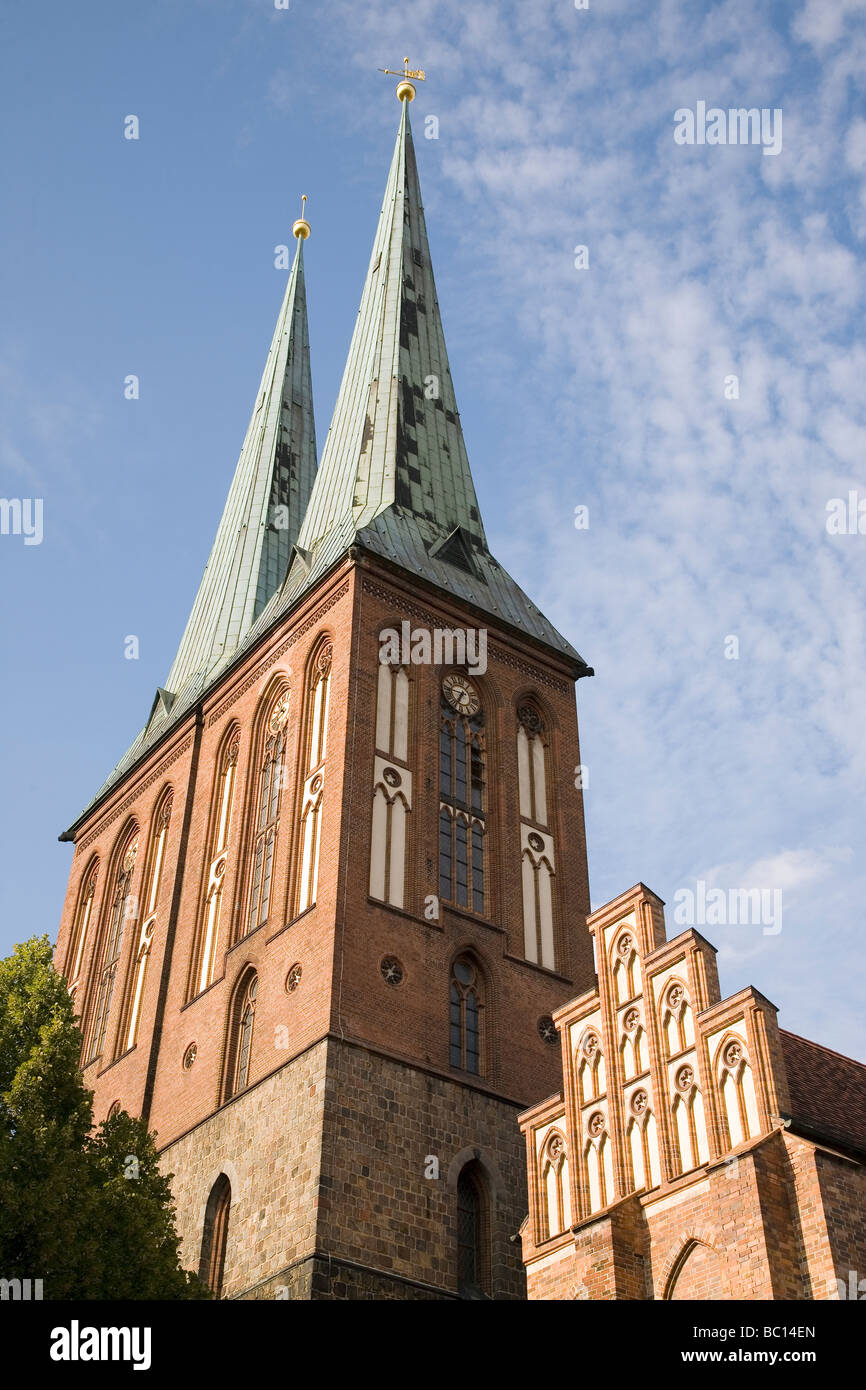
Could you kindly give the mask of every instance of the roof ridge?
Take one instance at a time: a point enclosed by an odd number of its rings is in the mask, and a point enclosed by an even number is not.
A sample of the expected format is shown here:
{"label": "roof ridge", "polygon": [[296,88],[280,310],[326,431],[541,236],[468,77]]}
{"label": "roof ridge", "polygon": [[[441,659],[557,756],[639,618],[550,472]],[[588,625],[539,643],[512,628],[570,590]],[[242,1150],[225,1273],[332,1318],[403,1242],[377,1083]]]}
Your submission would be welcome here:
{"label": "roof ridge", "polygon": [[857,1066],[866,1071],[866,1063],[830,1048],[822,1044],[786,1029],[779,1028],[780,1035],[790,1037],[809,1046]]}

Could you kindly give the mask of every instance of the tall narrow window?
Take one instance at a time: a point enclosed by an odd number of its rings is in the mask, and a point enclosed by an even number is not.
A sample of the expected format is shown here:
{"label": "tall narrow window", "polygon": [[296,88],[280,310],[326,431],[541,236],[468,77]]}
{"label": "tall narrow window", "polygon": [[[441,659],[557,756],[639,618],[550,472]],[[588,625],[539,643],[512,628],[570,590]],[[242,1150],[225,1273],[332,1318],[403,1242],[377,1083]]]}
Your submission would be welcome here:
{"label": "tall narrow window", "polygon": [[145,899],[145,910],[124,1009],[121,1040],[124,1050],[134,1047],[137,1039],[145,981],[150,958],[156,923],[156,917],[172,804],[172,796],[169,792],[163,799],[155,819],[150,855],[148,882]]}
{"label": "tall narrow window", "polygon": [[631,1080],[648,1069],[648,1052],[646,1036],[641,1021],[640,1010],[634,1006],[627,1010],[621,1020],[623,1031],[620,1047],[624,1080]]}
{"label": "tall narrow window", "polygon": [[684,1172],[708,1161],[709,1155],[707,1143],[703,1101],[696,1083],[694,1064],[690,1061],[678,1067],[675,1074],[674,1081],[677,1093],[674,1098],[672,1109],[675,1135],[679,1152],[680,1170]]}
{"label": "tall narrow window", "polygon": [[581,1104],[586,1104],[606,1093],[605,1062],[598,1035],[595,1031],[589,1030],[582,1039],[579,1058],[576,1062],[578,1077],[578,1087]]}
{"label": "tall narrow window", "polygon": [[624,932],[619,938],[616,944],[616,960],[613,967],[613,976],[616,1001],[619,1005],[637,996],[639,991],[640,969],[633,937],[629,932]]}
{"label": "tall narrow window", "polygon": [[547,797],[546,751],[544,739],[545,729],[541,713],[531,704],[525,704],[518,711],[518,767],[520,816],[541,828],[548,826]]}
{"label": "tall narrow window", "polygon": [[377,682],[376,753],[374,760],[370,874],[370,896],[402,909],[405,899],[405,870],[408,816],[412,806],[412,773],[408,766],[409,677],[405,670],[380,662]]}
{"label": "tall narrow window", "polygon": [[586,1127],[587,1136],[584,1151],[587,1196],[590,1214],[598,1211],[614,1200],[614,1189],[612,1148],[607,1131],[607,1121],[602,1111],[598,1110],[589,1116]]}
{"label": "tall narrow window", "polygon": [[551,969],[556,968],[553,910],[554,853],[553,838],[548,828],[546,751],[544,722],[540,713],[531,703],[519,708],[517,738],[519,803],[521,823],[521,858],[525,958]]}
{"label": "tall narrow window", "polygon": [[672,1056],[693,1046],[695,1041],[692,1015],[685,989],[679,981],[675,980],[669,987],[665,996],[662,1026],[668,1057]]}
{"label": "tall narrow window", "polygon": [[475,1074],[480,1074],[481,1067],[480,988],[479,973],[473,961],[467,956],[462,956],[453,964],[450,988],[450,1066]]}
{"label": "tall narrow window", "polygon": [[98,860],[94,860],[89,866],[82,879],[82,884],[67,956],[66,978],[71,991],[78,983],[84,957],[86,943],[93,912],[93,907],[99,872]]}
{"label": "tall narrow window", "polygon": [[278,830],[285,755],[286,726],[289,713],[289,691],[284,691],[275,702],[267,723],[257,789],[257,805],[255,813],[255,836],[253,848],[253,862],[246,930],[251,931],[266,922],[269,912],[271,887]]}
{"label": "tall narrow window", "polygon": [[254,971],[249,971],[241,980],[236,988],[229,1015],[229,1037],[226,1051],[227,1063],[225,1100],[247,1088],[250,1079],[253,1036],[258,985],[258,977]]}
{"label": "tall narrow window", "polygon": [[489,1203],[483,1175],[477,1162],[472,1162],[464,1167],[460,1174],[457,1187],[458,1291],[461,1297],[467,1299],[481,1299],[489,1296],[490,1288],[489,1217]]}
{"label": "tall narrow window", "polygon": [[485,803],[483,715],[478,694],[467,678],[454,674],[443,681],[440,705],[440,814],[439,897],[480,914],[485,911],[484,862]]}
{"label": "tall narrow window", "polygon": [[322,812],[333,650],[328,642],[320,648],[312,667],[307,699],[307,738],[300,826],[297,901],[297,914],[301,913],[314,904],[317,896]]}
{"label": "tall narrow window", "polygon": [[718,1064],[718,1082],[723,1102],[730,1146],[735,1147],[747,1139],[755,1137],[761,1129],[752,1070],[742,1042],[736,1037],[725,1042],[720,1050]]}
{"label": "tall narrow window", "polygon": [[571,1208],[568,1160],[564,1139],[557,1131],[547,1138],[542,1156],[541,1169],[543,1208],[545,1216],[545,1237],[549,1238],[564,1232],[571,1225]]}
{"label": "tall narrow window", "polygon": [[121,952],[126,919],[137,916],[136,902],[131,893],[131,887],[138,848],[138,830],[130,835],[118,860],[111,892],[108,921],[105,932],[86,1056],[89,1064],[102,1054]]}
{"label": "tall narrow window", "polygon": [[212,1188],[206,1208],[199,1273],[200,1278],[211,1288],[215,1298],[219,1299],[222,1294],[231,1200],[231,1185],[225,1174],[221,1174]]}
{"label": "tall narrow window", "polygon": [[222,750],[218,767],[214,801],[210,851],[210,865],[206,892],[204,916],[196,983],[198,993],[213,983],[220,958],[224,878],[226,869],[240,738],[240,730],[234,730]]}
{"label": "tall narrow window", "polygon": [[656,1120],[651,1110],[648,1092],[642,1087],[632,1092],[629,1102],[629,1118],[627,1130],[627,1140],[632,1162],[632,1179],[635,1190],[655,1187],[660,1181]]}

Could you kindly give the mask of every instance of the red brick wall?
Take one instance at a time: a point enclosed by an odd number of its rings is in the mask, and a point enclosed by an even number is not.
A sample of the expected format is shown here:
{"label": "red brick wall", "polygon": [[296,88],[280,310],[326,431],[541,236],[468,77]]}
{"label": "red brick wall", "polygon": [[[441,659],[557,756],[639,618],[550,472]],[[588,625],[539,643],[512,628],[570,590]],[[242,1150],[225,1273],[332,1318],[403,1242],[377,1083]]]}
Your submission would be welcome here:
{"label": "red brick wall", "polygon": [[539,1298],[796,1300],[837,1297],[837,1277],[851,1287],[850,1270],[862,1278],[866,1259],[866,1171],[863,1166],[830,1153],[792,1135],[777,1131],[715,1166],[646,1195],[632,1197],[576,1228],[572,1242],[561,1237],[548,1244],[560,1257],[527,1265],[529,1299]]}
{"label": "red brick wall", "polygon": [[729,1286],[726,1281],[724,1261],[715,1249],[700,1242],[693,1242],[684,1253],[684,1257],[668,1297],[673,1301],[717,1300],[730,1298]]}
{"label": "red brick wall", "polygon": [[[521,1297],[524,1285],[517,1244],[509,1241],[525,1212],[525,1167],[515,1108],[560,1084],[560,1051],[539,1038],[538,1020],[592,981],[592,956],[584,919],[589,903],[581,794],[573,785],[580,760],[573,683],[567,663],[505,633],[489,630],[488,671],[477,678],[485,706],[489,829],[486,874],[490,910],[482,918],[444,906],[437,922],[425,915],[425,900],[437,891],[439,668],[412,666],[411,736],[415,798],[409,820],[406,911],[397,911],[368,899],[376,688],[380,631],[407,618],[415,625],[479,627],[485,621],[383,569],[346,563],[316,594],[249,653],[80,828],[56,957],[62,968],[82,873],[96,850],[103,864],[85,968],[91,978],[106,917],[106,865],[120,832],[134,816],[144,832],[135,875],[141,879],[153,806],[170,783],[174,802],[137,1046],[112,1060],[109,1050],[85,1071],[100,1121],[116,1099],[133,1113],[146,1113],[177,1179],[187,1258],[195,1254],[209,1185],[237,1143],[271,1154],[270,1141],[234,1135],[235,1117],[250,1114],[250,1136],[269,1120],[253,1096],[291,1094],[318,1040],[331,1036],[366,1046],[340,1063],[352,1071],[362,1057],[377,1058],[358,1095],[351,1088],[315,1119],[299,1110],[303,1144],[324,1145],[323,1187],[314,1200],[318,1247],[343,1251],[347,1290],[369,1266],[454,1296],[454,1196],[416,1178],[417,1151],[453,1156],[479,1147],[502,1175],[496,1198],[494,1278],[501,1297]],[[531,692],[543,706],[549,739],[549,784],[557,849],[557,971],[547,971],[523,960],[516,732],[516,705]],[[246,909],[257,760],[253,726],[281,680],[293,690],[287,759],[296,776],[283,793],[269,922],[239,940]],[[318,896],[314,907],[293,921],[305,668],[323,634],[334,643]],[[251,1152],[250,1210],[257,1203],[293,1232],[283,1250],[246,1232],[227,1292],[292,1287],[293,1297],[326,1296],[299,1213],[282,1213],[272,1173],[260,1174]],[[208,871],[214,784],[220,751],[235,723],[241,731],[221,929],[230,946],[214,983],[200,995],[189,987]],[[484,1076],[453,1082],[448,1057],[448,978],[454,955],[471,946],[484,969]],[[249,1094],[221,1106],[227,1014],[237,980],[250,964],[259,975]],[[360,1154],[369,1150],[368,1177],[400,1194],[386,1233],[373,1235],[365,1218],[369,1184],[358,1176]],[[109,1034],[111,1039],[138,935],[136,922],[127,927]],[[384,983],[378,966],[385,953],[400,958],[406,977],[397,990]],[[386,1161],[375,1141],[385,1119],[393,1141]],[[287,992],[286,975],[296,962],[303,966],[299,988]],[[191,1042],[198,1052],[189,1071],[181,1063]],[[399,1151],[412,1183],[393,1168]]]}

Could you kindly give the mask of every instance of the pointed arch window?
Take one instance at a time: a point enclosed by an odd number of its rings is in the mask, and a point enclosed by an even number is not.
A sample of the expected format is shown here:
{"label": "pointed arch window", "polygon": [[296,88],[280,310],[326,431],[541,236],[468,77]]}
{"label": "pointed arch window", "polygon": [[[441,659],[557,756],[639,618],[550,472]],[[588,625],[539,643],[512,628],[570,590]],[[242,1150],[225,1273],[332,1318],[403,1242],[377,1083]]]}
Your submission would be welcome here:
{"label": "pointed arch window", "polygon": [[475,1161],[462,1168],[457,1185],[457,1240],[458,1294],[465,1299],[482,1299],[490,1296],[490,1205],[486,1182],[479,1164]]}
{"label": "pointed arch window", "polygon": [[96,858],[91,863],[83,877],[67,958],[66,978],[71,992],[75,989],[80,977],[88,934],[92,916],[99,871],[99,862]]}
{"label": "pointed arch window", "polygon": [[606,1092],[606,1074],[604,1057],[598,1034],[591,1028],[584,1036],[581,1043],[581,1054],[578,1066],[578,1088],[581,1104],[586,1104],[597,1099]]}
{"label": "pointed arch window", "polygon": [[302,794],[299,845],[297,900],[297,914],[304,912],[315,903],[317,897],[322,811],[324,790],[333,649],[331,643],[325,643],[320,649],[313,663],[307,694],[307,721],[305,775]]}
{"label": "pointed arch window", "polygon": [[595,1213],[614,1201],[613,1155],[605,1116],[600,1109],[590,1114],[586,1124],[584,1155],[589,1213]]}
{"label": "pointed arch window", "polygon": [[405,906],[405,880],[408,819],[412,804],[412,772],[408,765],[409,677],[405,669],[380,662],[377,681],[376,746],[374,761],[369,892],[371,897],[401,908]]}
{"label": "pointed arch window", "polygon": [[253,1037],[258,989],[258,978],[255,971],[248,971],[242,978],[236,989],[230,1013],[229,1029],[230,1033],[227,1049],[227,1076],[224,1099],[228,1099],[246,1089],[250,1081]]}
{"label": "pointed arch window", "polygon": [[680,1171],[686,1172],[709,1160],[703,1100],[697,1085],[694,1066],[689,1062],[678,1067],[674,1077],[676,1092],[672,1106],[673,1125],[678,1153]]}
{"label": "pointed arch window", "polygon": [[519,800],[521,818],[543,828],[548,826],[545,726],[542,715],[533,703],[526,703],[518,709],[518,727],[517,732],[518,760]]}
{"label": "pointed arch window", "polygon": [[206,1208],[199,1273],[200,1277],[211,1289],[216,1299],[221,1298],[224,1281],[225,1260],[231,1202],[231,1184],[226,1174],[221,1174],[211,1190]]}
{"label": "pointed arch window", "polygon": [[569,1183],[569,1170],[567,1150],[564,1138],[558,1131],[554,1131],[546,1140],[542,1156],[541,1174],[544,1220],[544,1238],[551,1238],[564,1232],[571,1224],[571,1201]]}
{"label": "pointed arch window", "polygon": [[121,1040],[122,1051],[134,1046],[137,1040],[143,994],[157,919],[156,915],[173,802],[170,792],[163,797],[154,820],[144,915],[124,1006]]}
{"label": "pointed arch window", "polygon": [[630,932],[624,932],[616,942],[616,958],[613,969],[613,974],[616,1002],[620,1004],[637,996],[640,986],[640,969],[633,937]]}
{"label": "pointed arch window", "polygon": [[724,1111],[730,1146],[734,1147],[758,1134],[760,1126],[752,1069],[743,1043],[739,1038],[733,1037],[724,1042],[719,1050],[717,1065],[718,1083],[724,1106]]}
{"label": "pointed arch window", "polygon": [[695,1041],[693,1017],[686,991],[682,983],[676,980],[669,986],[664,997],[662,1027],[667,1055],[671,1057],[693,1046]]}
{"label": "pointed arch window", "polygon": [[130,833],[124,847],[118,857],[110,899],[108,919],[105,932],[86,1057],[88,1064],[102,1055],[120,959],[125,926],[128,919],[138,917],[137,906],[131,890],[139,842],[138,829]]}
{"label": "pointed arch window", "polygon": [[408,751],[409,695],[409,674],[405,668],[380,661],[377,680],[376,732],[376,750],[404,763],[407,761]]}
{"label": "pointed arch window", "polygon": [[440,814],[439,897],[478,913],[485,912],[484,851],[485,819],[484,717],[479,697],[473,685],[463,676],[451,675],[443,681],[440,702]]}
{"label": "pointed arch window", "polygon": [[450,986],[450,1031],[449,1046],[450,1066],[477,1075],[481,1074],[481,1032],[480,1015],[482,1007],[479,972],[473,960],[467,956],[461,956],[453,963]]}
{"label": "pointed arch window", "polygon": [[268,917],[283,784],[286,743],[286,729],[289,713],[289,691],[282,692],[273,705],[266,727],[256,794],[257,800],[254,825],[253,861],[246,929],[247,933],[262,925]]}
{"label": "pointed arch window", "polygon": [[633,1079],[648,1069],[648,1051],[646,1035],[641,1022],[640,1010],[632,1006],[625,1014],[622,1020],[623,1032],[620,1047],[624,1077],[627,1081]]}
{"label": "pointed arch window", "polygon": [[532,703],[526,703],[517,710],[517,738],[521,857],[525,958],[553,970],[556,964],[554,925],[554,884],[555,868],[553,836],[548,828],[547,761],[544,720],[539,709]]}
{"label": "pointed arch window", "polygon": [[629,1115],[627,1129],[627,1140],[631,1158],[633,1183],[636,1190],[658,1186],[661,1180],[656,1120],[652,1111],[647,1091],[643,1087],[632,1092],[629,1102]]}
{"label": "pointed arch window", "polygon": [[241,731],[234,729],[225,743],[219,759],[213,806],[209,869],[196,979],[196,992],[201,992],[213,983],[220,960],[222,925],[224,878],[227,865]]}

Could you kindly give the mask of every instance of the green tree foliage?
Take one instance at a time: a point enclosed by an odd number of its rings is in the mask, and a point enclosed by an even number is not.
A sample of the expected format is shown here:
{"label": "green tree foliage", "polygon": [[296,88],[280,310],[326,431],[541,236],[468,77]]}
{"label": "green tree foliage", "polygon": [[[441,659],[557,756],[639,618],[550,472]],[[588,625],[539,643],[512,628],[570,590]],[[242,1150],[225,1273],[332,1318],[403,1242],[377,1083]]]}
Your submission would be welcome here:
{"label": "green tree foliage", "polygon": [[42,1279],[46,1299],[191,1299],[211,1296],[198,1279],[180,1269],[169,1178],[160,1171],[154,1142],[143,1121],[121,1112],[92,1131],[92,1093],[85,1089],[79,1069],[81,1037],[64,980],[53,968],[51,944],[45,935],[17,946],[11,956],[0,961],[0,1278]]}

